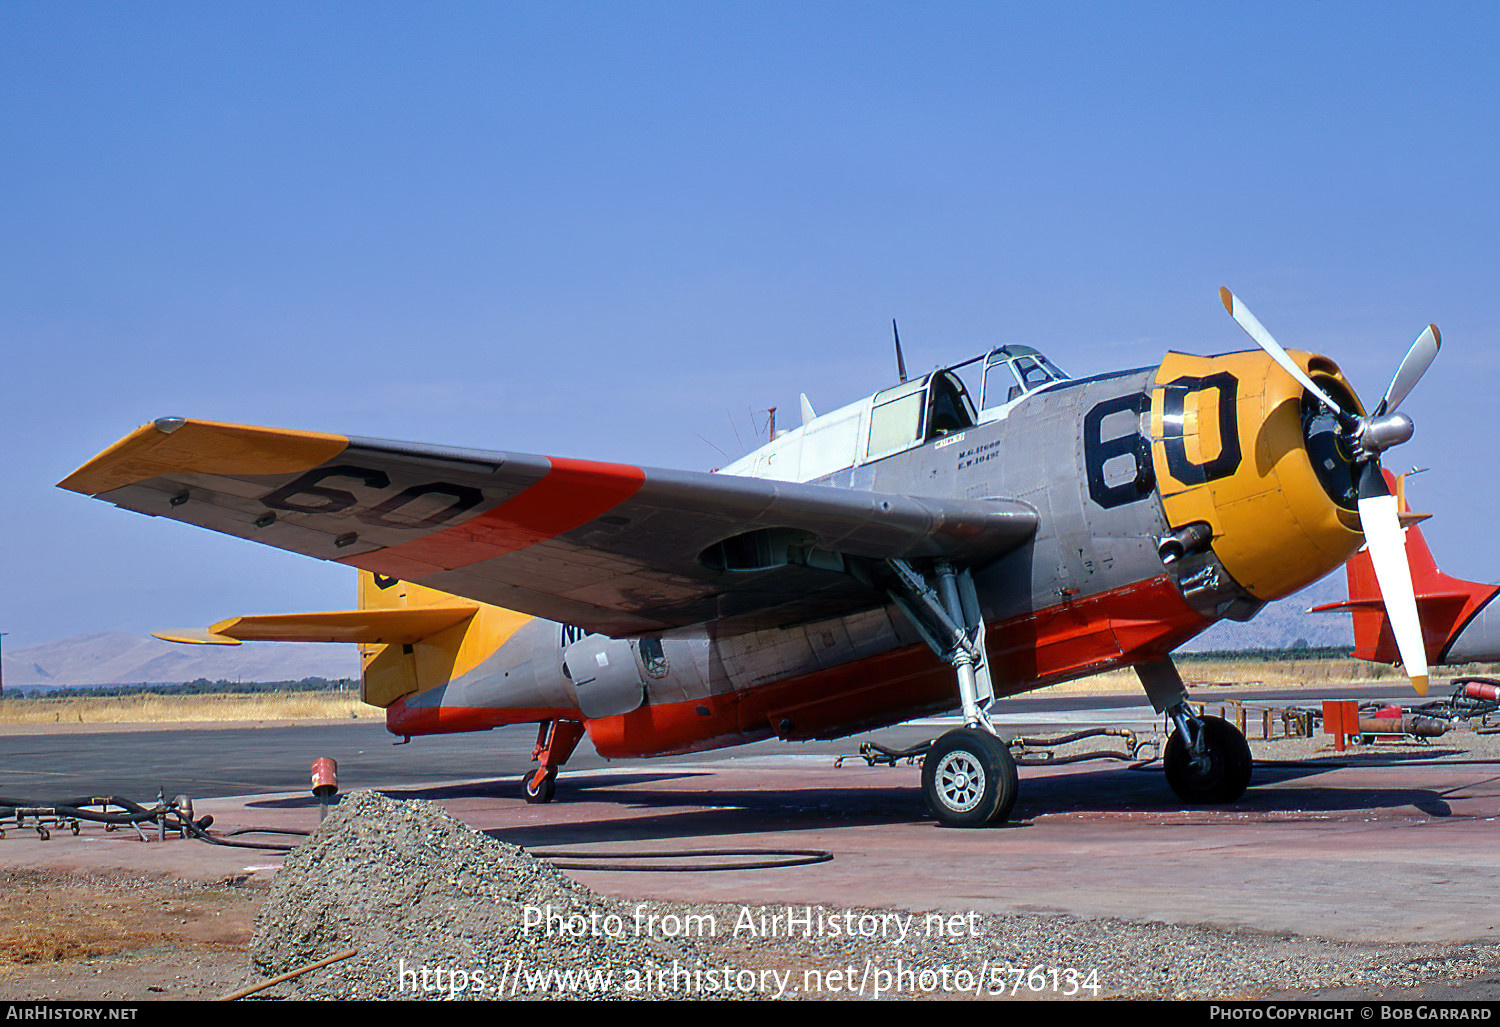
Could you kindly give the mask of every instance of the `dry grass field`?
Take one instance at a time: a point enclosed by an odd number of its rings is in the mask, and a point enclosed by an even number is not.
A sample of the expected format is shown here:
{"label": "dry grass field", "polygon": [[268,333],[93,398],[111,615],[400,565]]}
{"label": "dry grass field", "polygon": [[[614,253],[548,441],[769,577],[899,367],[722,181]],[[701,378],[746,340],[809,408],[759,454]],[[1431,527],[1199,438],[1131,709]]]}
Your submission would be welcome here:
{"label": "dry grass field", "polygon": [[[384,711],[359,702],[357,691],[168,696],[148,694],[114,697],[0,699],[0,725],[189,723],[196,722],[384,719]],[[1398,686],[1404,678],[1398,669],[1355,660],[1308,656],[1224,658],[1205,658],[1179,657],[1178,667],[1197,700],[1211,699],[1215,689],[1247,686],[1314,690],[1327,685],[1388,681]],[[1132,670],[1112,671],[1051,687],[1051,694],[1137,694],[1141,686]],[[1469,675],[1500,676],[1500,665],[1484,664],[1445,668],[1433,675],[1432,694],[1435,699],[1446,694],[1449,679]]]}
{"label": "dry grass field", "polygon": [[[1399,685],[1407,680],[1400,668],[1351,659],[1314,656],[1249,656],[1237,658],[1200,658],[1180,655],[1175,658],[1180,673],[1194,695],[1217,688],[1236,688],[1249,687],[1317,689],[1321,686],[1388,682]],[[1056,694],[1129,692],[1140,687],[1133,670],[1118,670],[1055,686],[1053,690]],[[1468,676],[1500,676],[1500,664],[1473,664],[1460,666],[1433,668],[1430,693],[1435,697],[1445,695],[1450,679]]]}
{"label": "dry grass field", "polygon": [[300,692],[243,694],[213,694],[170,696],[147,694],[112,697],[95,697],[0,699],[0,725],[57,724],[184,723],[190,722],[384,719],[384,710],[360,703],[357,691],[341,692]]}

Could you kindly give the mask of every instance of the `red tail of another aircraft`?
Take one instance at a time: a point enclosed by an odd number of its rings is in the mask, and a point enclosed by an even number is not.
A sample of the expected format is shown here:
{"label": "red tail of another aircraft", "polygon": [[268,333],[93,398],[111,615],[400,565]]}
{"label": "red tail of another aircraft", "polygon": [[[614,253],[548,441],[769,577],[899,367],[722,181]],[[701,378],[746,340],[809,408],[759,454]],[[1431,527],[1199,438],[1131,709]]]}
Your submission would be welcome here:
{"label": "red tail of another aircraft", "polygon": [[[1453,643],[1478,613],[1500,590],[1500,586],[1455,578],[1440,571],[1419,528],[1414,523],[1405,530],[1406,548],[1428,660],[1433,664],[1456,662],[1448,659]],[[1387,664],[1399,661],[1396,644],[1368,550],[1362,549],[1347,562],[1348,601],[1315,607],[1314,612],[1348,610],[1353,614],[1354,657]],[[1405,512],[1403,489],[1397,488]]]}

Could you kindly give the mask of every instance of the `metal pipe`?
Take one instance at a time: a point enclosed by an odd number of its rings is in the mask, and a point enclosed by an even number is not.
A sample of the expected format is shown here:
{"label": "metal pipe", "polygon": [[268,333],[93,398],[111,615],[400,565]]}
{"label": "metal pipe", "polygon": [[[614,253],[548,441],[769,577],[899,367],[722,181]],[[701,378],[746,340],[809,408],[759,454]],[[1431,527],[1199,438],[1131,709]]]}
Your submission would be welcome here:
{"label": "metal pipe", "polygon": [[350,949],[336,955],[237,991],[219,997],[216,1001],[230,1001],[245,997],[308,972],[357,955],[357,950]]}
{"label": "metal pipe", "polygon": [[1391,735],[1404,734],[1419,737],[1437,737],[1446,733],[1449,728],[1448,723],[1434,718],[1409,715],[1398,717],[1361,717],[1358,721],[1359,733],[1363,735]]}

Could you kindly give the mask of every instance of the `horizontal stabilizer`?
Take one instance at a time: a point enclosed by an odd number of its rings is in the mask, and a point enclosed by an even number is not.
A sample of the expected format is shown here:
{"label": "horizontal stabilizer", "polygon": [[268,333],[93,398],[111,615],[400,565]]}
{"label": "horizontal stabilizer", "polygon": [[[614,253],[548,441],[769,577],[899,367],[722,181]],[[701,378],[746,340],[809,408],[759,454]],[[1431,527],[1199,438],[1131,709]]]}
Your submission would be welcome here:
{"label": "horizontal stabilizer", "polygon": [[478,609],[477,604],[434,607],[356,610],[276,615],[243,616],[222,621],[205,630],[197,629],[155,632],[156,637],[169,641],[197,644],[237,645],[244,641],[286,641],[397,644],[412,644],[469,619]]}
{"label": "horizontal stabilizer", "polygon": [[[1308,609],[1309,613],[1368,611],[1383,612],[1385,608],[1383,599],[1365,597],[1314,606]],[[1416,600],[1420,608],[1453,606],[1460,607],[1471,598],[1465,593],[1447,592],[1445,593],[1430,593],[1417,596]]]}

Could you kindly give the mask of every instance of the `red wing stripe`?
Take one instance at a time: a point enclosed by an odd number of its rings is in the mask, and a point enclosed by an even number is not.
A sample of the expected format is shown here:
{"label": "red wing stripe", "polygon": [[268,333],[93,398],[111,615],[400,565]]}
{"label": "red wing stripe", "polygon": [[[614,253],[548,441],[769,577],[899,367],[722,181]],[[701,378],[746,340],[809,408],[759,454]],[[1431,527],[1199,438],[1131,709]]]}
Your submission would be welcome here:
{"label": "red wing stripe", "polygon": [[633,495],[645,481],[644,471],[635,466],[556,458],[550,458],[551,470],[540,480],[506,502],[466,522],[409,542],[338,561],[409,581],[443,570],[452,570],[531,546],[576,528],[605,513]]}

